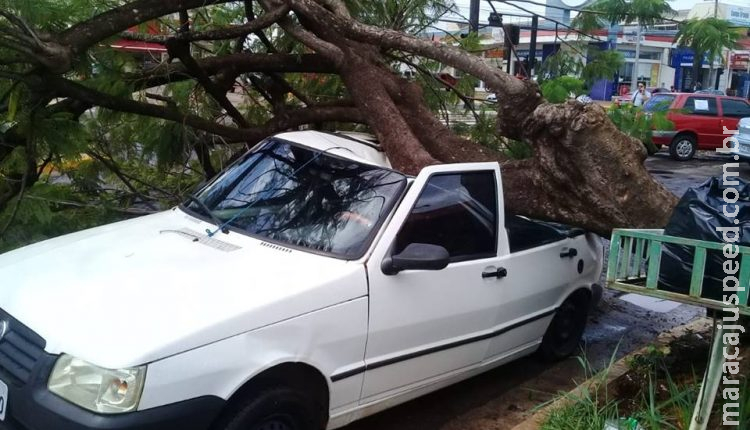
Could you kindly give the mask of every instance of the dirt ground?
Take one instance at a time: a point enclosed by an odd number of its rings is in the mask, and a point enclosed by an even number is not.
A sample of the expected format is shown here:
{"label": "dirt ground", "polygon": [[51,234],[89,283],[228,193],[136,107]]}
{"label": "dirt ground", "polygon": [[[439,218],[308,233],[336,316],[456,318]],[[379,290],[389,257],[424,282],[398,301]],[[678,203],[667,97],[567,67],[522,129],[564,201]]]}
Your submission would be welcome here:
{"label": "dirt ground", "polygon": [[[532,358],[525,358],[366,419],[348,426],[344,430],[504,430],[512,428],[535,410],[539,405],[552,399],[556,393],[572,389],[586,377],[579,360],[573,358],[551,365]],[[601,305],[591,316],[585,335],[585,356],[594,368],[600,369],[607,364],[613,355],[620,357],[652,341],[660,333],[704,315],[704,309],[683,305],[666,313],[650,311],[620,299],[621,293],[606,290]],[[700,184],[709,177],[722,174],[722,163],[729,161],[710,152],[701,151],[690,162],[677,162],[670,159],[664,150],[648,159],[646,165],[655,177],[679,196],[689,187]],[[750,166],[743,164],[740,169],[742,178],[750,179]]]}

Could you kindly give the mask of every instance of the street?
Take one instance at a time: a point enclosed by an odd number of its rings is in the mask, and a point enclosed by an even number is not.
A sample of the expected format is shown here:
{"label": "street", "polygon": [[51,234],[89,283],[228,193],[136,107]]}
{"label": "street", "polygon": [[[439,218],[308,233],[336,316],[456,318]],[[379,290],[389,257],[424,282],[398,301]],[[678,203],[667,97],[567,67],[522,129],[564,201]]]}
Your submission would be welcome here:
{"label": "street", "polygon": [[[535,357],[528,357],[500,367],[491,371],[348,426],[346,430],[419,430],[424,429],[457,430],[507,430],[519,423],[537,407],[553,398],[558,392],[570,390],[587,377],[579,360],[573,357],[559,363],[551,364],[545,363]],[[622,293],[606,290],[604,296],[597,310],[591,315],[584,338],[586,361],[597,370],[606,366],[613,354],[619,358],[651,341],[660,333],[687,322],[705,313],[704,309],[683,305],[664,313],[653,311],[620,299]],[[708,151],[700,151],[692,161],[677,162],[670,159],[666,150],[647,159],[646,166],[654,176],[676,194],[681,195],[689,187],[699,184],[709,177],[722,174],[722,164],[728,160]],[[743,162],[739,168],[742,178],[750,179],[750,166]]]}

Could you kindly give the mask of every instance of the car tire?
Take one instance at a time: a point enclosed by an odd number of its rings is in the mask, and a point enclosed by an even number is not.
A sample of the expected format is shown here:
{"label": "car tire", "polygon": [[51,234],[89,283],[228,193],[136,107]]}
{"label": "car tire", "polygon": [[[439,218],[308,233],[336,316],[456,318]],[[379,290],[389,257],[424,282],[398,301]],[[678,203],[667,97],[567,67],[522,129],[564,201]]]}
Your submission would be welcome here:
{"label": "car tire", "polygon": [[546,361],[558,361],[568,357],[578,350],[585,328],[588,316],[590,297],[588,294],[577,293],[565,300],[556,312],[543,338],[539,351],[542,358]]}
{"label": "car tire", "polygon": [[697,149],[697,142],[695,136],[688,134],[678,134],[672,141],[669,148],[670,155],[674,160],[681,161],[686,161],[692,159]]}
{"label": "car tire", "polygon": [[248,395],[233,405],[212,428],[212,430],[320,430],[325,426],[322,417],[322,410],[319,405],[304,394],[294,389],[283,387],[264,389]]}

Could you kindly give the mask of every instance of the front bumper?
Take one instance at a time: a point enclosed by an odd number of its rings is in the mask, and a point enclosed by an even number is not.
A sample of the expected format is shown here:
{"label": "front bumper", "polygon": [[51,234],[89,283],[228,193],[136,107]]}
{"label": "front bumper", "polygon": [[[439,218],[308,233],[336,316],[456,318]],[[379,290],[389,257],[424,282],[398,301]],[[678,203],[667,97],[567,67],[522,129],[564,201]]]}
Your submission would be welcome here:
{"label": "front bumper", "polygon": [[203,397],[167,406],[121,415],[98,415],[71,404],[44,389],[35,388],[29,393],[10,389],[8,414],[5,421],[0,423],[0,430],[207,430],[218,415],[224,405],[224,400],[214,397]]}
{"label": "front bumper", "polygon": [[216,397],[204,397],[162,407],[118,415],[101,415],[90,412],[64,400],[48,390],[47,382],[58,356],[44,352],[45,341],[27,327],[0,309],[0,320],[6,324],[7,333],[0,337],[0,378],[8,387],[7,404],[0,405],[5,411],[5,420],[0,422],[0,430],[207,430],[223,408],[226,401]]}

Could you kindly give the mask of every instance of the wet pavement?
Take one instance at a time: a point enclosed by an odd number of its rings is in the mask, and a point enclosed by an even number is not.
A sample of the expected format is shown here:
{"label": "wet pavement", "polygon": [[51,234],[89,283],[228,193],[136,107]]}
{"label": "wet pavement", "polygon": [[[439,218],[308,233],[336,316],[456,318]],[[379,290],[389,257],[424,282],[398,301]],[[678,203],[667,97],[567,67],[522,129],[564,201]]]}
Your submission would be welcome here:
{"label": "wet pavement", "polygon": [[[542,404],[549,401],[561,391],[569,391],[594,371],[604,368],[613,357],[619,358],[649,343],[660,333],[704,315],[706,310],[684,304],[663,314],[620,299],[624,293],[607,290],[598,307],[592,314],[584,336],[585,361],[575,357],[553,364],[545,363],[534,357],[523,358],[463,382],[441,390],[348,426],[344,430],[506,430],[515,426]],[[672,161],[666,152],[662,151],[647,160],[646,165],[655,177],[679,196],[691,186],[699,185],[711,176],[722,175],[722,163],[734,161],[710,152],[699,151],[694,160],[683,162]],[[740,162],[740,176],[750,180],[750,165]]]}
{"label": "wet pavement", "polygon": [[713,151],[698,151],[692,160],[684,162],[678,162],[671,159],[665,149],[647,159],[646,165],[650,172],[661,182],[680,197],[690,186],[697,185],[712,176],[721,176],[723,172],[723,164],[728,163],[738,163],[738,168],[732,168],[731,170],[739,173],[741,178],[750,180],[750,166],[747,162],[735,161],[726,156],[718,154]]}

